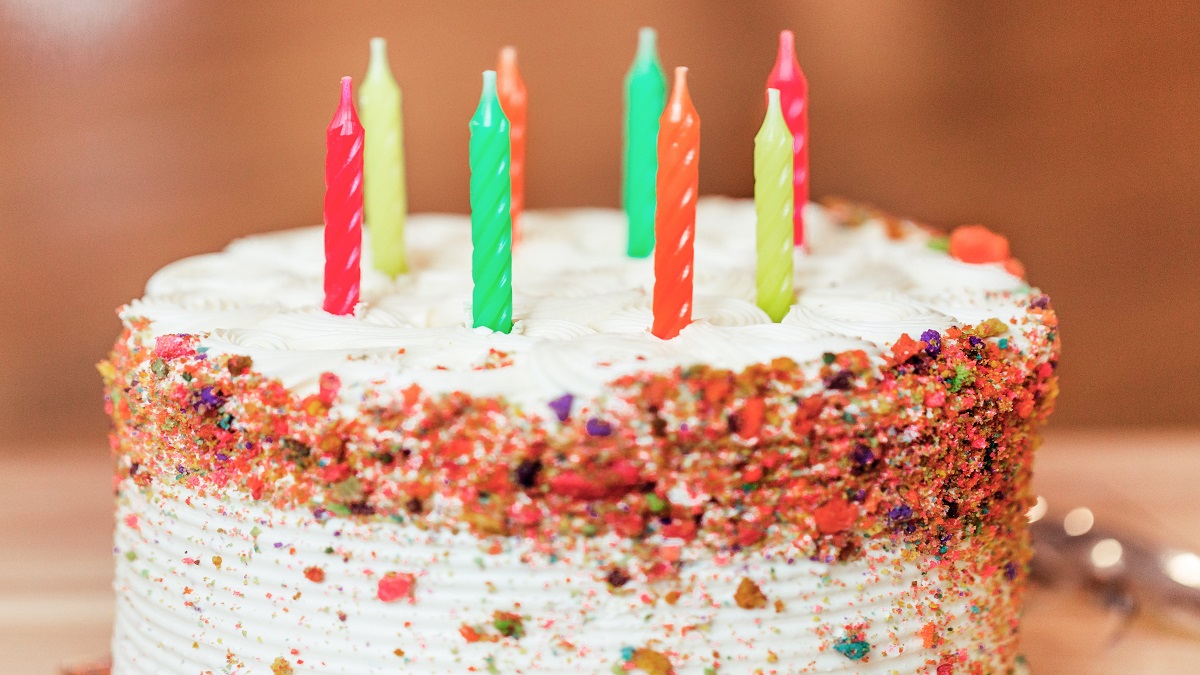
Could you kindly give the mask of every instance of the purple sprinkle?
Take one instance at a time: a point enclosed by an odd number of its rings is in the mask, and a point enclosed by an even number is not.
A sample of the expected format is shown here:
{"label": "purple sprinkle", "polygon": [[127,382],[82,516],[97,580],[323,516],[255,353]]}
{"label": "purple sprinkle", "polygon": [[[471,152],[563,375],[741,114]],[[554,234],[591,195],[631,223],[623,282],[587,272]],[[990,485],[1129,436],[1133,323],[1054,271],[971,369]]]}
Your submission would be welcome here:
{"label": "purple sprinkle", "polygon": [[689,425],[685,423],[684,423],[680,425],[680,431],[683,432],[687,432],[689,429]]}
{"label": "purple sprinkle", "polygon": [[853,374],[847,370],[842,370],[825,379],[824,383],[827,388],[835,390],[849,390],[852,386]]}
{"label": "purple sprinkle", "polygon": [[921,341],[926,342],[926,352],[931,356],[936,356],[940,353],[942,344],[940,332],[931,329],[923,332],[920,337]]}
{"label": "purple sprinkle", "polygon": [[199,401],[196,407],[202,405],[214,409],[219,408],[225,403],[225,398],[213,392],[212,386],[205,386],[200,391],[198,395]]}
{"label": "purple sprinkle", "polygon": [[220,461],[226,461],[230,458],[224,453],[217,453],[216,458]]}
{"label": "purple sprinkle", "polygon": [[1043,294],[1035,298],[1031,302],[1031,307],[1039,309],[1045,309],[1049,308],[1050,300],[1049,296]]}
{"label": "purple sprinkle", "polygon": [[586,430],[589,436],[598,437],[604,437],[609,436],[612,432],[612,427],[609,423],[597,418],[589,418],[586,423]]}
{"label": "purple sprinkle", "polygon": [[898,522],[904,522],[908,520],[913,516],[913,512],[911,508],[903,503],[894,507],[887,513],[890,520]]}
{"label": "purple sprinkle", "polygon": [[1017,572],[1017,568],[1014,562],[1008,562],[1005,567],[1005,573],[1008,580],[1011,581],[1015,579]]}
{"label": "purple sprinkle", "polygon": [[281,542],[278,542],[274,543],[274,548],[281,548],[285,545]]}
{"label": "purple sprinkle", "polygon": [[975,336],[969,336],[968,341],[971,347],[977,348],[982,346],[984,344],[983,340]]}
{"label": "purple sprinkle", "polygon": [[567,393],[549,402],[549,407],[554,411],[560,422],[564,422],[569,418],[573,402],[573,395]]}
{"label": "purple sprinkle", "polygon": [[876,458],[873,452],[869,447],[860,444],[855,447],[851,454],[851,458],[859,465],[866,465],[874,462]]}

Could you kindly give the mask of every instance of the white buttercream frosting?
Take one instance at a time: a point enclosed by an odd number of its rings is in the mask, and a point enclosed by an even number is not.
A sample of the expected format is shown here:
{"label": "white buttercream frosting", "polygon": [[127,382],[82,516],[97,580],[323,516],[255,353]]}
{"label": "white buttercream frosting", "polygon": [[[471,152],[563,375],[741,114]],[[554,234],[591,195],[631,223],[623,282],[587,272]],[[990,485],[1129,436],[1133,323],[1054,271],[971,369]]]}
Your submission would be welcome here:
{"label": "white buttercream frosting", "polygon": [[[123,316],[149,318],[153,333],[200,333],[210,351],[251,355],[256,369],[305,394],[315,390],[321,372],[336,372],[344,382],[343,401],[356,402],[368,388],[397,389],[415,382],[427,390],[504,396],[518,405],[546,401],[567,393],[592,397],[620,374],[698,364],[737,369],[780,356],[815,364],[823,353],[860,349],[876,356],[899,336],[997,317],[1005,320],[1024,312],[1026,284],[997,265],[965,265],[928,246],[930,235],[908,224],[902,238],[892,238],[882,222],[870,221],[852,227],[837,225],[821,206],[806,207],[809,251],[796,253],[797,301],[781,324],[775,324],[754,304],[755,215],[750,201],[709,198],[699,203],[695,252],[695,322],[667,342],[651,335],[653,262],[624,255],[625,221],[620,211],[596,209],[525,213],[523,239],[514,251],[514,330],[508,336],[470,327],[470,224],[466,216],[418,215],[409,218],[406,233],[412,273],[393,280],[364,266],[361,303],[353,317],[332,316],[321,310],[323,256],[321,228],[309,228],[244,238],[218,253],[189,258],[167,266],[150,280],[145,297],[128,305]],[[502,369],[480,369],[492,349],[506,353],[513,363]]]}
{"label": "white buttercream frosting", "polygon": [[[607,537],[549,559],[525,540],[503,538],[497,546],[472,536],[384,521],[360,523],[338,518],[315,519],[307,510],[276,510],[236,492],[221,500],[180,489],[141,489],[126,480],[122,485],[116,538],[118,606],[114,639],[114,675],[185,673],[267,674],[276,659],[285,659],[296,673],[377,673],[452,674],[482,672],[539,674],[612,673],[636,649],[648,648],[669,656],[676,675],[701,675],[716,664],[718,673],[854,672],[867,674],[932,672],[938,651],[965,648],[986,664],[991,658],[974,650],[985,619],[971,610],[996,600],[984,586],[965,589],[945,582],[879,541],[858,561],[829,565],[771,550],[720,557],[701,547],[684,551],[685,566],[678,580],[654,585],[635,579],[614,590],[603,578],[594,556],[621,561],[622,541]],[[415,576],[412,598],[385,602],[378,597],[379,580],[389,572]],[[867,659],[853,661],[829,646],[844,634],[847,626],[859,626],[870,649]],[[953,617],[957,628],[937,650],[923,648],[922,628],[932,616]],[[499,636],[493,625],[495,611],[519,614],[525,631],[519,639]],[[766,597],[765,607],[745,609],[734,600],[743,578],[755,583]],[[464,624],[498,640],[467,641],[460,632]],[[315,566],[324,574],[318,583],[304,573]]]}

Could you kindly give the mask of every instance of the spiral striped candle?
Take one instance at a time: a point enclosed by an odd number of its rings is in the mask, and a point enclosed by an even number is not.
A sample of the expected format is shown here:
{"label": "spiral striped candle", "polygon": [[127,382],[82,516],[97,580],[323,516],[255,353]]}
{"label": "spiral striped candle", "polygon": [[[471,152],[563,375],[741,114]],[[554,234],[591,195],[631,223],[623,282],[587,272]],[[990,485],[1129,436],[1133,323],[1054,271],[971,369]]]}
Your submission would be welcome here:
{"label": "spiral striped candle", "polygon": [[627,219],[628,234],[627,255],[637,258],[647,258],[655,248],[655,178],[657,170],[657,142],[660,120],[666,100],[666,79],[656,51],[656,33],[651,27],[639,30],[637,53],[625,79],[625,123],[622,203]]}
{"label": "spiral striped candle", "polygon": [[808,84],[797,59],[794,44],[794,35],[790,30],[781,31],[776,63],[768,78],[767,87],[779,90],[783,116],[793,136],[793,202],[794,240],[795,246],[803,246],[805,242],[805,232],[803,210],[809,199],[809,158],[808,135]]}
{"label": "spiral striped candle", "polygon": [[340,103],[327,130],[325,175],[324,222],[325,266],[323,307],[325,311],[339,315],[351,315],[359,299],[360,293],[363,208],[363,154],[364,132],[354,108],[351,77],[342,77]]}
{"label": "spiral striped candle", "polygon": [[527,105],[527,89],[517,65],[517,57],[516,48],[506,47],[500,53],[497,71],[497,89],[502,108],[510,124],[510,140],[512,199],[513,242],[517,244],[520,240],[520,223],[525,201],[525,160]]}
{"label": "spiral striped candle", "polygon": [[793,304],[794,282],[793,201],[793,139],[782,114],[779,89],[768,89],[768,107],[764,121],[755,139],[754,164],[755,183],[754,192],[756,214],[757,264],[756,274],[757,304],[775,322],[781,321]]}
{"label": "spiral striped candle", "polygon": [[358,88],[359,111],[365,131],[364,162],[365,223],[371,240],[372,264],[375,269],[393,277],[407,272],[404,230],[407,209],[405,187],[401,93],[388,64],[385,39],[373,38],[370,42],[370,58],[366,74]]}
{"label": "spiral striped candle", "polygon": [[700,120],[690,98],[687,86],[687,68],[681,67],[675,69],[674,86],[660,121],[655,221],[656,245],[654,255],[655,281],[653,295],[653,318],[652,333],[663,340],[673,338],[691,322],[693,301],[694,247],[699,158]]}
{"label": "spiral striped candle", "polygon": [[498,98],[496,71],[484,71],[481,99],[470,123],[470,198],[473,253],[472,258],[473,300],[472,304],[473,326],[506,333],[512,330],[512,239],[510,153],[510,126]]}

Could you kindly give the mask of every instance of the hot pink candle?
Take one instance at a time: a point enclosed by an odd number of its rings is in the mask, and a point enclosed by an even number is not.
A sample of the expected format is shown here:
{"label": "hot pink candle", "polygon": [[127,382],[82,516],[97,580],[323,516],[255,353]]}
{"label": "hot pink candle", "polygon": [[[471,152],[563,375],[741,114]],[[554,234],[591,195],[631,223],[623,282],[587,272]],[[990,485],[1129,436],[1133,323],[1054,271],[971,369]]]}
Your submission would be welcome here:
{"label": "hot pink candle", "polygon": [[767,82],[767,89],[779,89],[783,114],[789,130],[793,136],[793,156],[794,242],[796,246],[803,246],[805,241],[803,209],[809,198],[808,104],[808,85],[797,59],[794,46],[794,34],[785,29],[780,35],[779,49],[776,62]]}
{"label": "hot pink candle", "polygon": [[337,315],[351,315],[360,296],[363,207],[363,156],[364,130],[358,119],[353,102],[351,77],[343,77],[340,103],[327,130],[327,150],[325,172],[326,192],[324,202],[324,241],[325,245],[324,310]]}

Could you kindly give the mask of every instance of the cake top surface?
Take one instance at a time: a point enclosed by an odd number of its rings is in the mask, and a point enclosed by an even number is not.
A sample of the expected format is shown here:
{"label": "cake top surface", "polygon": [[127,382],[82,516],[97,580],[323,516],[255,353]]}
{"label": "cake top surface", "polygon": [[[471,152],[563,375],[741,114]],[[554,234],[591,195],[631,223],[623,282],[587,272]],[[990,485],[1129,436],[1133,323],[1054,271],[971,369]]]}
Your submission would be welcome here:
{"label": "cake top surface", "polygon": [[[415,215],[405,226],[412,272],[393,280],[364,264],[361,302],[353,316],[335,316],[321,310],[323,254],[320,226],[247,237],[234,242],[222,252],[191,257],[166,266],[149,281],[145,297],[123,308],[123,319],[148,318],[153,334],[198,333],[209,352],[250,355],[258,370],[300,393],[315,391],[322,372],[339,375],[347,393],[392,390],[415,384],[430,392],[461,391],[480,396],[500,396],[519,404],[549,401],[561,395],[596,396],[606,384],[626,374],[700,364],[735,370],[781,357],[818,366],[824,354],[860,350],[877,359],[904,333],[917,340],[922,332],[998,319],[1006,322],[1027,312],[1031,288],[1001,265],[961,263],[933,244],[933,236],[914,223],[875,216],[850,225],[828,208],[810,203],[805,210],[809,251],[796,253],[797,301],[778,325],[755,305],[755,212],[750,200],[706,198],[699,202],[696,233],[694,323],[669,341],[651,335],[653,260],[625,256],[625,220],[621,211],[598,209],[528,212],[523,219],[524,238],[514,249],[514,330],[508,335],[470,327],[470,218],[456,215]],[[370,261],[369,244],[364,237],[364,259]]]}

